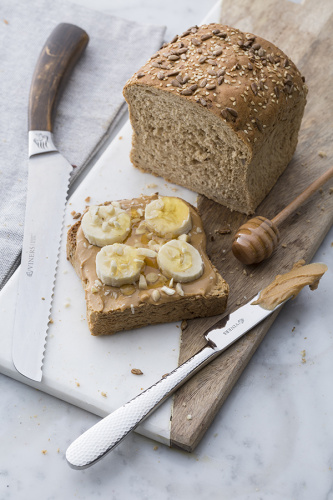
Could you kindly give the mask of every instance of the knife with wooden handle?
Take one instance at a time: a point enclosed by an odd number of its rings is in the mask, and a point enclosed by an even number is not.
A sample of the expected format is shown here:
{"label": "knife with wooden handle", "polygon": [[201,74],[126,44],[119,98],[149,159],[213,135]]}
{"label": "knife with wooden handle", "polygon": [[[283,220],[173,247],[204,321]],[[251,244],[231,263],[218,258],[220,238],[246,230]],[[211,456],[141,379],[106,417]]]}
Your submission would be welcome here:
{"label": "knife with wooden handle", "polygon": [[32,80],[29,102],[29,147],[28,186],[23,243],[13,335],[12,358],[18,372],[31,379],[39,382],[42,378],[42,366],[51,307],[67,194],[72,166],[58,151],[53,142],[53,125],[58,99],[74,66],[87,45],[89,38],[85,31],[72,24],[62,23],[55,28],[47,40],[38,60]]}

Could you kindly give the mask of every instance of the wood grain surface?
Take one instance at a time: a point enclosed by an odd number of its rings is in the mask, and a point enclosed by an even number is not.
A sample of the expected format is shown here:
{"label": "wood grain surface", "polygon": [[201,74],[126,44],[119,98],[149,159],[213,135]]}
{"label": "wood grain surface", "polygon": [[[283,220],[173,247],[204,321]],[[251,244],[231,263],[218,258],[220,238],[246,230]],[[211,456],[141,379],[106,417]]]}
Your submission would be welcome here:
{"label": "wood grain surface", "polygon": [[[271,219],[278,213],[333,163],[333,80],[331,67],[333,48],[333,3],[325,0],[307,0],[302,4],[295,4],[285,0],[223,0],[221,22],[261,36],[270,40],[290,56],[305,77],[309,89],[308,100],[302,125],[297,150],[290,164],[273,189],[256,211],[256,215],[262,215]],[[240,225],[249,220],[246,215],[231,211],[199,195],[198,204],[207,236],[207,251],[213,262],[230,286],[230,293],[227,314],[245,303],[274,278],[276,274],[290,270],[293,264],[300,259],[310,261],[333,223],[333,183],[329,181],[280,226],[281,241],[279,246],[270,259],[257,265],[245,266],[237,261],[231,251],[232,239]],[[210,425],[214,417],[263,339],[278,314],[274,313],[186,383],[175,395],[171,431],[171,446],[188,451],[193,451]],[[179,363],[184,362],[205,344],[203,332],[221,317],[190,320],[182,335]],[[187,419],[188,414],[192,414],[192,420]]]}

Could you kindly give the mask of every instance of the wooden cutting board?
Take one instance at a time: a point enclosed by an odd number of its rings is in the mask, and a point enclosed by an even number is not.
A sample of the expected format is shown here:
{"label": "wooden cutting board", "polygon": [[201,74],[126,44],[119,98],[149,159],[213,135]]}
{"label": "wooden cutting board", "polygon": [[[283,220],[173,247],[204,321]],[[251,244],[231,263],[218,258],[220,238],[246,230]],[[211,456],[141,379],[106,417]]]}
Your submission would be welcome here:
{"label": "wooden cutting board", "polygon": [[[333,31],[333,3],[326,0],[307,0],[302,4],[296,4],[286,0],[223,0],[221,22],[261,36],[273,42],[291,57],[305,77],[309,89],[308,100],[296,152],[292,161],[271,192],[257,209],[256,214],[272,218],[313,181],[332,165],[333,141],[333,79],[332,75]],[[319,191],[280,227],[281,239],[280,246],[269,260],[258,265],[244,266],[235,259],[231,251],[232,240],[237,228],[249,218],[245,215],[232,212],[200,195],[198,205],[208,237],[207,251],[213,262],[230,286],[228,313],[245,303],[278,274],[289,270],[295,262],[302,259],[309,263],[333,223],[333,204],[332,181],[328,183]],[[216,414],[277,316],[276,312],[201,371],[176,393],[171,426],[171,446],[193,451],[208,428]],[[202,333],[220,318],[191,320],[183,331],[179,362],[183,362],[205,345]],[[192,420],[187,419],[188,414],[192,414]]]}

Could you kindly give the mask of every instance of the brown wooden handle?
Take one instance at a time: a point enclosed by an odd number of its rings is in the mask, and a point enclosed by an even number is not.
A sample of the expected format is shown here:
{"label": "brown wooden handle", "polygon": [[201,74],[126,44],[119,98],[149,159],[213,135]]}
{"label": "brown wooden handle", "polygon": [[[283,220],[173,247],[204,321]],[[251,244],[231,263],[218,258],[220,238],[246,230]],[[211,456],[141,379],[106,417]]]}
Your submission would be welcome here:
{"label": "brown wooden handle", "polygon": [[72,24],[62,23],[55,28],[47,40],[37,62],[33,77],[30,91],[28,117],[29,121],[29,130],[40,130],[52,132],[53,121],[58,99],[71,72],[80,56],[88,44],[89,38],[86,32],[80,28]]}
{"label": "brown wooden handle", "polygon": [[272,219],[272,223],[278,226],[302,204],[318,189],[324,184],[331,178],[333,177],[333,167],[332,167],[323,174],[311,184],[296,198],[286,207],[277,215]]}

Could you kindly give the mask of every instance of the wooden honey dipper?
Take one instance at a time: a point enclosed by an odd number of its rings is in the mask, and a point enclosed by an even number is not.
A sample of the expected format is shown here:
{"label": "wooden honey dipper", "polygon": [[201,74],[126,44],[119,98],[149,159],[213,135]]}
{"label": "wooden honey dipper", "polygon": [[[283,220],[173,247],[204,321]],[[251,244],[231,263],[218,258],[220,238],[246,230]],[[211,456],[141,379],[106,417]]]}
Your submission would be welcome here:
{"label": "wooden honey dipper", "polygon": [[260,262],[270,257],[272,253],[277,246],[280,238],[278,226],[302,204],[319,188],[333,176],[333,167],[332,167],[311,184],[283,210],[271,220],[261,216],[258,216],[249,220],[239,228],[234,238],[232,246],[232,252],[237,259],[244,264],[248,265]]}

